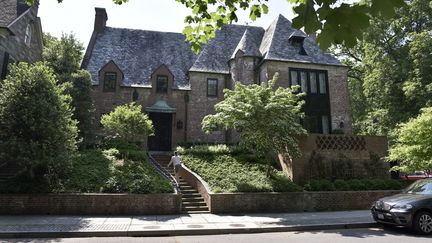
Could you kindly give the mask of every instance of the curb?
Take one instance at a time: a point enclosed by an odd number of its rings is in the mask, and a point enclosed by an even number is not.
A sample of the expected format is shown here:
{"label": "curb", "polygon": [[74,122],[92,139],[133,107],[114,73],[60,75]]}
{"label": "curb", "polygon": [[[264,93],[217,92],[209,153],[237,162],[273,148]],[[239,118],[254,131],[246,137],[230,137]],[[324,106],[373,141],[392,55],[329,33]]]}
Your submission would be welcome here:
{"label": "curb", "polygon": [[0,232],[0,238],[63,238],[86,237],[122,237],[157,236],[172,236],[195,235],[206,235],[229,234],[263,233],[278,232],[303,231],[331,230],[342,229],[347,229],[364,228],[375,227],[379,224],[368,222],[366,223],[354,223],[348,224],[344,223],[320,225],[302,225],[282,226],[258,228],[240,228],[218,229],[196,229],[174,230],[156,230],[134,231],[78,231],[36,232]]}

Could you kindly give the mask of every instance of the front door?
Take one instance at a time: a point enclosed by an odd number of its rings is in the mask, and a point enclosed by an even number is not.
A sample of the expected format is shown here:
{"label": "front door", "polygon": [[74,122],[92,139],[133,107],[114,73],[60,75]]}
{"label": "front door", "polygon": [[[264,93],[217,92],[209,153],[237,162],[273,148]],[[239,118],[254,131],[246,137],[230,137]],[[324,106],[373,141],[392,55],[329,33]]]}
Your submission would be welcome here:
{"label": "front door", "polygon": [[168,113],[151,112],[148,117],[152,120],[154,128],[154,136],[148,136],[148,150],[153,151],[170,151],[171,149],[172,126],[172,113]]}

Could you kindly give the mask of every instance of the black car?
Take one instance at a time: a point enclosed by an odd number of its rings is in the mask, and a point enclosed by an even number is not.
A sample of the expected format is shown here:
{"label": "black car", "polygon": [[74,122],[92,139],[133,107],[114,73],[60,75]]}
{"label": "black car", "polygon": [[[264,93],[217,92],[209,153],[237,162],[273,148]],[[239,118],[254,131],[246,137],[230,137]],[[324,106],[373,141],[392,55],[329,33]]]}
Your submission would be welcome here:
{"label": "black car", "polygon": [[423,179],[415,182],[407,188],[402,193],[391,196],[382,198],[373,203],[371,210],[374,220],[379,223],[386,224],[409,227],[422,234],[432,234],[432,179]]}

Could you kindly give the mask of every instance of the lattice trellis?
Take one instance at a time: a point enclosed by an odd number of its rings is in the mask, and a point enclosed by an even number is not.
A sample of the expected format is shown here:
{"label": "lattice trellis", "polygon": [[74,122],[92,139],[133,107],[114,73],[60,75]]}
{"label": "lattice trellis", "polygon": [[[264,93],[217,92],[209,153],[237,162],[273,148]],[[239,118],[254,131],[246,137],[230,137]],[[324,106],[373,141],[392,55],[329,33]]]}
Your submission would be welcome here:
{"label": "lattice trellis", "polygon": [[316,142],[317,148],[321,150],[366,150],[366,143],[364,138],[363,137],[355,136],[318,136],[315,142]]}

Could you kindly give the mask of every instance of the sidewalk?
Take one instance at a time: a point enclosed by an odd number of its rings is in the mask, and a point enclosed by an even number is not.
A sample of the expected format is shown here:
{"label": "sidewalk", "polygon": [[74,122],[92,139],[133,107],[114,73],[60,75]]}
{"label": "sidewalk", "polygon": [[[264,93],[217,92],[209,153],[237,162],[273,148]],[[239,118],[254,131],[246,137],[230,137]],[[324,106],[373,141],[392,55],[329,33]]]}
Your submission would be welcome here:
{"label": "sidewalk", "polygon": [[375,225],[369,210],[354,211],[291,213],[273,213],[230,215],[201,214],[135,216],[126,217],[80,216],[0,216],[0,238],[31,237],[89,237],[140,236],[194,235],[201,234],[257,233],[264,232],[300,231],[311,230],[371,227]]}

